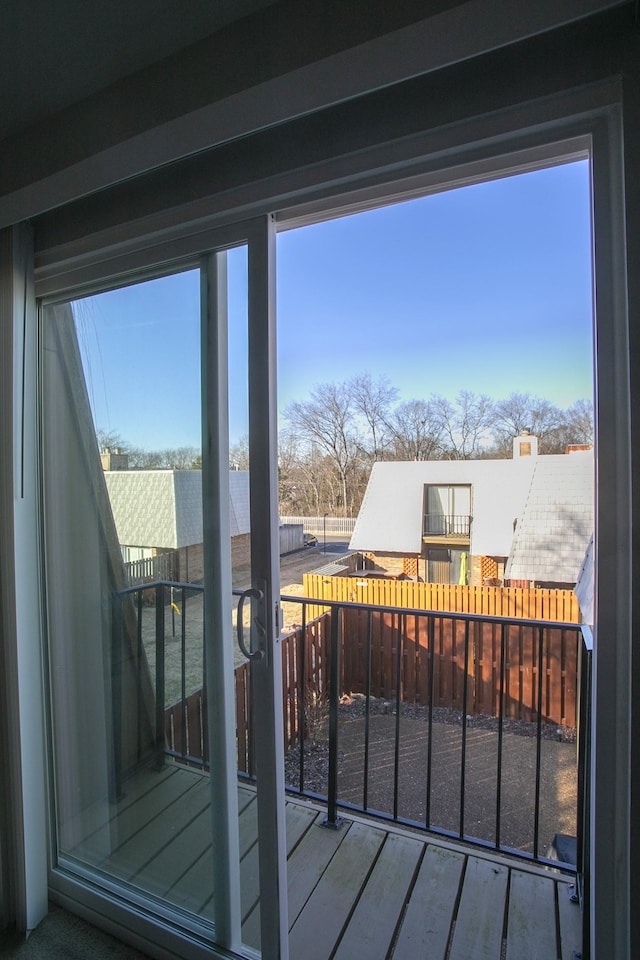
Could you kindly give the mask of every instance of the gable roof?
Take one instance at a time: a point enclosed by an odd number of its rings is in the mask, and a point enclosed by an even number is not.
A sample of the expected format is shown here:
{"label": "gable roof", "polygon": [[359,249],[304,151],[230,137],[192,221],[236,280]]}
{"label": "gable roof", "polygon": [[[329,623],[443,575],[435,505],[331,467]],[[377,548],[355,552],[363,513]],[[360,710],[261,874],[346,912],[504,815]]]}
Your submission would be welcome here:
{"label": "gable roof", "polygon": [[421,554],[425,485],[471,485],[471,554],[509,557],[505,573],[505,578],[564,583],[576,582],[593,529],[594,467],[593,451],[582,451],[564,455],[553,455],[500,460],[381,462],[374,465],[350,543],[350,549],[384,553]]}
{"label": "gable roof", "polygon": [[511,546],[514,524],[523,507],[537,457],[522,457],[515,460],[401,461],[375,463],[350,542],[350,549],[391,553],[420,554],[422,550],[422,534],[425,485],[471,485],[471,536],[473,553],[508,557]]}
{"label": "gable roof", "polygon": [[505,579],[532,580],[543,582],[570,582],[576,584],[593,530],[594,490],[594,460],[592,451],[583,451],[556,458],[542,456],[538,459],[525,505],[514,534],[512,550],[505,571]]}
{"label": "gable roof", "polygon": [[[105,471],[105,478],[119,541],[121,545],[173,549],[203,543],[202,495],[202,475],[200,470],[151,470],[147,471]],[[231,471],[229,475],[230,497],[230,525],[232,538],[249,532],[249,471]]]}

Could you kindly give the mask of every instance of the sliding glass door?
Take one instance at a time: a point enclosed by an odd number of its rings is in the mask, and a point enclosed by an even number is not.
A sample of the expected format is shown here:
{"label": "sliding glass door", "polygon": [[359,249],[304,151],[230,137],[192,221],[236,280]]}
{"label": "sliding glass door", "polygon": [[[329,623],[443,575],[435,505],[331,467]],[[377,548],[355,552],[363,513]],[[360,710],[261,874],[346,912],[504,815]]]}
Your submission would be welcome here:
{"label": "sliding glass door", "polygon": [[54,877],[70,876],[127,908],[133,905],[177,932],[245,954],[286,955],[286,905],[281,894],[285,867],[283,851],[282,724],[276,664],[278,617],[277,515],[273,449],[275,444],[271,227],[265,220],[229,237],[209,237],[210,247],[180,270],[78,298],[47,303],[41,313],[43,494],[55,837]]}

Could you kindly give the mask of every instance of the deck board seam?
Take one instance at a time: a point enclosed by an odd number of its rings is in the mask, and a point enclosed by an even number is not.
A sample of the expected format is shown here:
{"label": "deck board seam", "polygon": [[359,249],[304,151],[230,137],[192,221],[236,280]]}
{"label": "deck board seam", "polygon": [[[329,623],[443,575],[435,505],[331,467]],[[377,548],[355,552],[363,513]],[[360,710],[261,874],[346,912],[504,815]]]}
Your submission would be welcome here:
{"label": "deck board seam", "polygon": [[449,960],[453,946],[454,936],[462,895],[466,879],[469,857],[465,855],[460,875],[459,882],[451,918],[448,939],[445,952],[445,960]]}
{"label": "deck board seam", "polygon": [[[128,878],[130,882],[134,881],[137,876],[143,871],[174,842],[179,837],[191,826],[194,821],[204,813],[208,806],[208,801],[204,805],[196,810],[191,818],[181,826],[179,830],[171,836],[170,840],[157,849],[149,859],[138,867]],[[114,852],[116,855],[127,843],[120,845]],[[174,804],[170,804],[163,812],[164,814]],[[129,839],[132,839],[142,831],[138,831]]]}
{"label": "deck board seam", "polygon": [[392,960],[402,924],[406,915],[408,905],[414,890],[427,850],[428,844],[423,842],[423,848],[415,866],[412,878],[405,894],[404,901],[400,911],[386,956],[385,960]]}
{"label": "deck board seam", "polygon": [[340,932],[334,944],[328,960],[333,960],[343,938],[348,929],[354,914],[376,865],[387,842],[389,834],[385,831],[384,839],[378,848],[365,876],[360,884],[358,892],[353,902]]}

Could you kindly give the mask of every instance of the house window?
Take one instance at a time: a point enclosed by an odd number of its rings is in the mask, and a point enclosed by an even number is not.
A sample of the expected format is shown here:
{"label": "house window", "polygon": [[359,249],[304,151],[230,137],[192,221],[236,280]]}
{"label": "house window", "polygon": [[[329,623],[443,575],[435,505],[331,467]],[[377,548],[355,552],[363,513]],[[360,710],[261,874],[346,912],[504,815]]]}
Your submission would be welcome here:
{"label": "house window", "polygon": [[451,539],[468,539],[470,535],[471,511],[471,486],[463,486],[429,485],[425,489],[425,507],[423,533],[424,538],[437,537]]}

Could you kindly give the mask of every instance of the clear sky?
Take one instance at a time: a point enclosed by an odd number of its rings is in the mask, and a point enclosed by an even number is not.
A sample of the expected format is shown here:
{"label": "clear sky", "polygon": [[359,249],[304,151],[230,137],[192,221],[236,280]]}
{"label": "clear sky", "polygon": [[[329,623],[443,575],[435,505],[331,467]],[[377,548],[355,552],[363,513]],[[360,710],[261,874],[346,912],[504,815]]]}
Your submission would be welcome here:
{"label": "clear sky", "polygon": [[[361,372],[387,376],[403,399],[424,398],[435,392],[452,398],[463,388],[499,399],[514,391],[542,396],[561,407],[592,395],[592,331],[589,172],[586,161],[458,189],[279,234],[277,245],[278,365],[279,407],[281,412],[292,399],[305,400],[314,383],[342,380]],[[82,302],[79,312],[79,332],[96,424],[146,449],[200,445],[199,382],[199,279],[195,271],[96,296]],[[229,270],[232,441],[246,431],[246,251],[231,252]]]}

